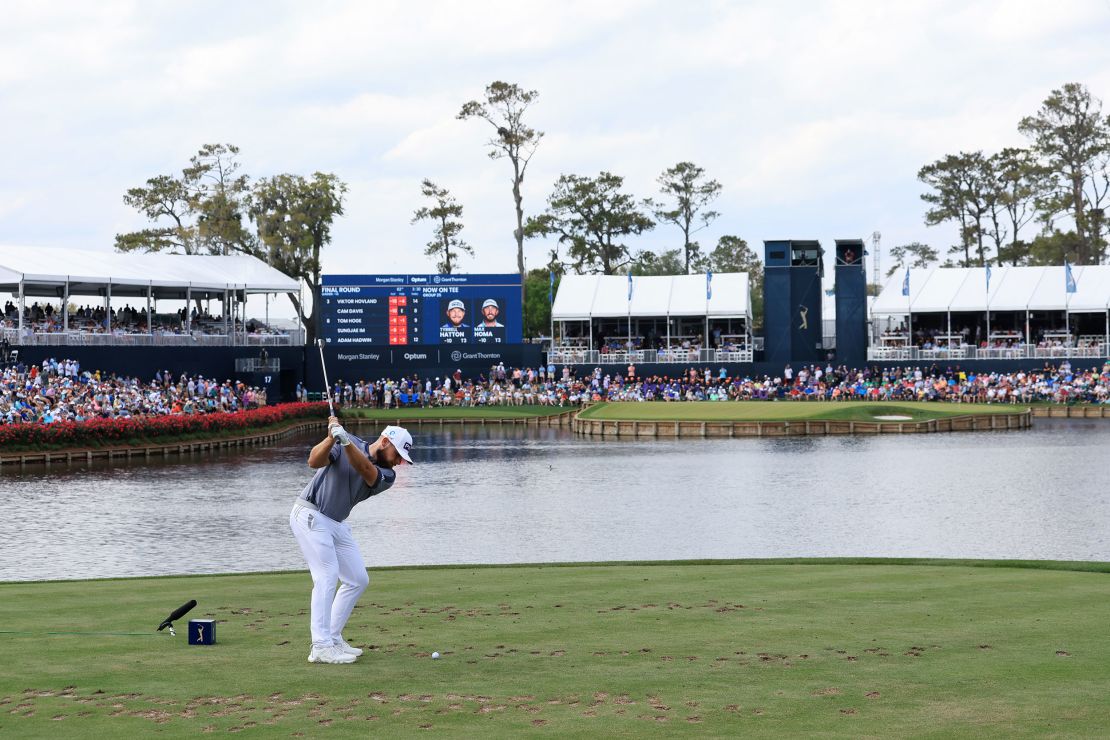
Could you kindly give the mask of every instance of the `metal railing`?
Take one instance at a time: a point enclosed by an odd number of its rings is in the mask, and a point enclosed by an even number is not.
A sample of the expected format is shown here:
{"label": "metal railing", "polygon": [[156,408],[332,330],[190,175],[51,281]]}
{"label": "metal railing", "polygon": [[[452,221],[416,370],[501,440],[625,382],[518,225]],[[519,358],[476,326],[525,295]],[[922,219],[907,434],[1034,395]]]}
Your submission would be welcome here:
{"label": "metal railing", "polygon": [[968,345],[933,348],[882,346],[871,346],[868,350],[868,361],[898,360],[903,361],[1028,359],[1055,359],[1086,358],[1095,359],[1108,357],[1108,345],[1105,342],[1081,347],[1063,346],[1040,347],[1031,345],[979,348]]}
{"label": "metal railing", "polygon": [[549,363],[558,365],[569,364],[641,364],[654,363],[677,364],[699,364],[729,362],[749,363],[754,361],[754,354],[752,349],[730,350],[702,349],[698,350],[673,349],[663,350],[641,350],[605,352],[576,348],[556,347],[547,353]]}
{"label": "metal railing", "polygon": [[235,371],[241,373],[254,372],[279,373],[281,368],[280,358],[271,358],[263,359],[259,357],[235,358]]}
{"label": "metal railing", "polygon": [[186,334],[164,333],[147,334],[66,332],[35,332],[25,329],[22,333],[17,329],[4,329],[0,331],[12,346],[189,346],[200,347],[229,346],[298,346],[304,343],[303,330],[293,330],[289,334],[273,335],[247,334],[220,335],[195,332]]}

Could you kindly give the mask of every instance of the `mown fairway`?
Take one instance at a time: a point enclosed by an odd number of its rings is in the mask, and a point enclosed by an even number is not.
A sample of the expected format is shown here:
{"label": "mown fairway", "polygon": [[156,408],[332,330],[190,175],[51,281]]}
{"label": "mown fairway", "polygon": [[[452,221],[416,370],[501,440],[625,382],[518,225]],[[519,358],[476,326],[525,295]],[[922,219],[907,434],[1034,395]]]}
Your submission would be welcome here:
{"label": "mown fairway", "polygon": [[718,402],[704,401],[700,402],[610,402],[595,404],[581,413],[583,418],[614,420],[679,421],[875,421],[882,416],[904,416],[909,420],[918,421],[972,414],[1019,413],[1028,410],[1025,406],[912,402],[876,402],[854,401],[827,402],[813,401],[732,401]]}
{"label": "mown fairway", "polygon": [[[705,564],[377,570],[345,636],[368,652],[353,666],[307,664],[308,576],[303,573],[0,585],[0,629],[35,634],[0,634],[0,735],[16,737],[194,736],[199,733],[247,730],[255,736],[343,736],[440,734],[506,736],[532,731],[558,736],[709,734],[767,736],[1096,736],[1110,727],[1110,638],[1110,574],[996,567],[832,564]],[[168,611],[192,597],[200,603],[190,616],[218,618],[218,646],[187,646],[183,620],[177,637],[152,632]],[[50,631],[140,632],[137,636],[41,634]]]}

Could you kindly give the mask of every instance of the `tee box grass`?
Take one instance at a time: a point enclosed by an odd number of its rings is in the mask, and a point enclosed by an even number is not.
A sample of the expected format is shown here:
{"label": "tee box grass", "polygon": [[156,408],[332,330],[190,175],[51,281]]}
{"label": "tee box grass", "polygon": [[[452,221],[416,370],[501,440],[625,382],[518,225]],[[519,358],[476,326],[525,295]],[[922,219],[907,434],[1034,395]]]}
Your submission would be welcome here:
{"label": "tee box grass", "polygon": [[[240,731],[259,737],[342,737],[439,735],[505,737],[531,733],[562,737],[699,735],[773,737],[935,736],[956,737],[1104,736],[1110,723],[1109,569],[1105,564],[1067,565],[1087,572],[972,562],[742,562],[376,569],[344,635],[367,652],[353,665],[308,664],[308,573],[0,584],[0,737],[182,737]],[[200,604],[189,616],[217,620],[218,644],[189,647],[180,622],[177,638],[153,630],[170,610],[192,597]]]}

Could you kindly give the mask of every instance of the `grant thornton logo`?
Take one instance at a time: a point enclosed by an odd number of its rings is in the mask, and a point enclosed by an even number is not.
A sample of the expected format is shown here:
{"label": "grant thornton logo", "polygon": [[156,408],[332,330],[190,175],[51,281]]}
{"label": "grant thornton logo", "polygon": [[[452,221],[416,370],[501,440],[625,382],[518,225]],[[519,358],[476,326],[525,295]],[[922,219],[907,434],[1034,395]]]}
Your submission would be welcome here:
{"label": "grant thornton logo", "polygon": [[436,274],[433,278],[433,282],[437,284],[441,283],[441,276]]}
{"label": "grant thornton logo", "polygon": [[459,362],[462,358],[462,352],[457,350],[456,350],[451,353],[450,357],[453,362]]}

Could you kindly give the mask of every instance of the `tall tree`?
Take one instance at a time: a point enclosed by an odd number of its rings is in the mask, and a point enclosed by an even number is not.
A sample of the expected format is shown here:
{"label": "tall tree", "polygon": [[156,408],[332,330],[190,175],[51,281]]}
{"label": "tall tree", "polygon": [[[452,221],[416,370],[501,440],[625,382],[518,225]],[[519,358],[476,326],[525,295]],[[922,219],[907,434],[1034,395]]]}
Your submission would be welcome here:
{"label": "tall tree", "polygon": [[556,235],[560,245],[565,245],[572,266],[576,271],[612,275],[631,262],[630,250],[623,240],[627,236],[640,234],[653,228],[654,224],[639,208],[632,195],[620,191],[624,178],[602,171],[596,178],[561,175],[548,199],[546,212],[537,217],[529,217],[524,233],[530,237]]}
{"label": "tall tree", "polygon": [[1110,203],[1110,148],[1096,159],[1091,170],[1090,185],[1085,191],[1086,201],[1086,211],[1088,215],[1090,224],[1090,239],[1095,262],[1099,264],[1105,263],[1107,256],[1107,243],[1103,236],[1103,228],[1105,224],[1105,215],[1106,205]]}
{"label": "tall tree", "polygon": [[722,235],[718,240],[717,244],[704,260],[695,267],[701,272],[708,270],[716,272],[746,272],[750,275],[763,272],[763,262],[745,240],[733,235]]}
{"label": "tall tree", "polygon": [[1050,232],[1038,235],[1029,245],[1028,264],[1036,266],[1053,265],[1059,265],[1066,261],[1075,263],[1082,246],[1081,239],[1075,231],[1062,232],[1054,229]]}
{"label": "tall tree", "polygon": [[721,214],[707,208],[720,194],[722,187],[718,181],[706,178],[704,169],[690,162],[683,161],[664,171],[657,179],[661,194],[669,200],[662,202],[649,199],[644,203],[653,213],[658,222],[675,224],[682,231],[683,237],[682,253],[684,258],[685,272],[689,273],[698,256],[698,244],[691,241],[691,235],[705,228]]}
{"label": "tall tree", "polygon": [[[525,279],[525,300],[523,306],[523,331],[525,337],[534,337],[545,335],[550,331],[551,311],[552,307],[549,297],[549,292],[557,292],[561,277],[561,272],[557,269],[544,267],[529,270]],[[555,278],[553,288],[551,282],[551,275],[553,271]]]}
{"label": "tall tree", "polygon": [[911,243],[894,247],[890,250],[889,255],[896,262],[887,271],[887,277],[907,268],[916,269],[923,269],[939,261],[939,256],[936,250],[925,244],[918,242]]}
{"label": "tall tree", "polygon": [[1031,141],[1034,150],[1057,177],[1057,188],[1043,203],[1049,218],[1054,214],[1068,212],[1073,220],[1080,248],[1075,260],[1081,264],[1092,264],[1097,257],[1088,205],[1095,195],[1091,188],[1097,187],[1098,178],[1094,175],[1100,161],[1110,150],[1110,118],[1102,116],[1102,101],[1092,96],[1086,86],[1078,83],[1068,83],[1050,93],[1036,113],[1021,120],[1017,129]]}
{"label": "tall tree", "polygon": [[117,251],[164,251],[187,254],[229,254],[234,251],[250,252],[254,245],[254,239],[243,219],[249,194],[249,178],[240,172],[239,148],[232,144],[206,144],[192,157],[180,176],[163,175],[148,179],[144,187],[128,189],[123,202],[137,210],[155,224],[151,228],[116,235]]}
{"label": "tall tree", "polygon": [[[989,235],[989,223],[985,223],[992,209],[990,184],[992,180],[989,163],[981,151],[950,155],[922,167],[917,178],[934,190],[919,196],[931,206],[926,213],[926,224],[932,226],[951,221],[959,224],[960,244],[949,249],[951,253],[963,253],[962,266],[985,265],[987,261],[985,238]],[[977,252],[972,258],[972,248]]]}
{"label": "tall tree", "polygon": [[308,313],[297,294],[290,293],[289,297],[297,311],[310,344],[315,342],[315,321],[320,293],[321,251],[331,240],[331,228],[336,217],[343,214],[343,202],[348,186],[333,174],[317,172],[310,178],[288,173],[261,179],[254,188],[249,203],[249,211],[257,226],[260,244],[252,251],[281,272],[305,282],[312,297],[312,312]]}
{"label": "tall tree", "polygon": [[461,221],[463,206],[456,201],[446,188],[441,188],[428,179],[423,179],[421,191],[424,196],[432,200],[433,205],[419,208],[415,211],[411,224],[428,219],[433,222],[433,239],[426,244],[425,255],[440,257],[436,267],[442,273],[451,274],[460,252],[473,255],[473,248],[459,236],[463,228]]}
{"label": "tall tree", "polygon": [[1015,266],[1022,264],[1028,255],[1029,244],[1020,239],[1021,230],[1038,216],[1037,203],[1049,189],[1049,172],[1029,150],[1011,147],[1002,150],[991,157],[992,169],[995,178],[996,204],[1005,217],[1008,240],[1001,235],[997,226],[995,230],[999,262],[1008,262]]}
{"label": "tall tree", "polygon": [[457,116],[460,121],[475,118],[484,120],[494,128],[495,133],[487,143],[489,147],[488,156],[492,159],[508,158],[513,169],[512,191],[515,208],[516,227],[513,233],[516,242],[518,271],[523,278],[525,271],[523,245],[525,236],[521,186],[528,166],[544,134],[528,126],[524,121],[524,114],[539,96],[536,90],[525,90],[515,83],[495,81],[485,87],[484,99],[465,102]]}
{"label": "tall tree", "polygon": [[686,273],[681,249],[676,248],[659,252],[648,250],[641,250],[634,257],[630,265],[630,273],[637,276],[652,276],[677,275]]}
{"label": "tall tree", "polygon": [[194,254],[198,252],[194,214],[188,189],[182,179],[169,175],[159,175],[147,180],[145,186],[128,189],[123,199],[125,204],[137,210],[151,222],[154,226],[138,231],[115,235],[116,250],[122,252],[139,251],[158,252],[162,251],[180,254]]}

